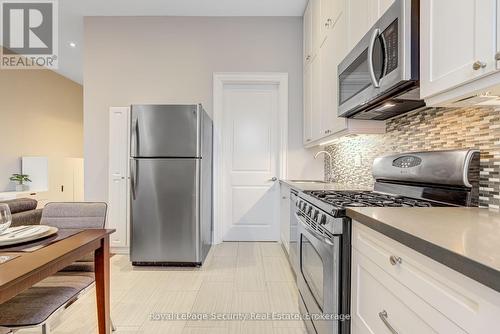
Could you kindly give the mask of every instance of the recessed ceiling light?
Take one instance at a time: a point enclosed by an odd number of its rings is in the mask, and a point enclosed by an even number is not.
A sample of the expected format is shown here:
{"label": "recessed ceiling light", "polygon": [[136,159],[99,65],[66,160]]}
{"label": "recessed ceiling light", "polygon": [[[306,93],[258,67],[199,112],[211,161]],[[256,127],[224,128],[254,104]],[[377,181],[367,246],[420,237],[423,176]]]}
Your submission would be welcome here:
{"label": "recessed ceiling light", "polygon": [[77,44],[74,42],[69,42],[69,46],[73,48],[76,48]]}

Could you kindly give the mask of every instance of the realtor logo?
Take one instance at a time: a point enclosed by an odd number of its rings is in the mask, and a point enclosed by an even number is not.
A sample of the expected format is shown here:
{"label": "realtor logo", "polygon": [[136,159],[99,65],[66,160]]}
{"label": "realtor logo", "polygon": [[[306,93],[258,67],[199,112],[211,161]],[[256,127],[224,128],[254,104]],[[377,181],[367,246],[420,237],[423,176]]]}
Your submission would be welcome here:
{"label": "realtor logo", "polygon": [[33,0],[29,1],[11,0],[0,0],[1,8],[0,12],[1,22],[1,43],[2,47],[0,67],[3,69],[27,69],[42,68],[57,69],[57,55],[58,51],[57,34],[57,0]]}

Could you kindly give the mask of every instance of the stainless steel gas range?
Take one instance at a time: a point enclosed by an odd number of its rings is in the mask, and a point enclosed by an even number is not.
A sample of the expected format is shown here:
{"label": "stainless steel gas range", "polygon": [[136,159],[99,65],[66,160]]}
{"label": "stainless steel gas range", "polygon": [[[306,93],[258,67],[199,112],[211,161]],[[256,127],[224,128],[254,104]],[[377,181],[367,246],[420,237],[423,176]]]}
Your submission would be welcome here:
{"label": "stainless steel gas range", "polygon": [[308,333],[327,334],[350,334],[350,287],[351,221],[346,215],[346,207],[418,207],[477,206],[479,194],[479,152],[475,150],[455,150],[450,151],[407,153],[381,157],[375,160],[373,166],[373,175],[376,181],[373,191],[359,191],[349,188],[332,191],[303,191],[292,197],[292,229],[290,254],[292,266],[296,272],[299,291],[299,304],[301,313],[309,315],[305,319]]}

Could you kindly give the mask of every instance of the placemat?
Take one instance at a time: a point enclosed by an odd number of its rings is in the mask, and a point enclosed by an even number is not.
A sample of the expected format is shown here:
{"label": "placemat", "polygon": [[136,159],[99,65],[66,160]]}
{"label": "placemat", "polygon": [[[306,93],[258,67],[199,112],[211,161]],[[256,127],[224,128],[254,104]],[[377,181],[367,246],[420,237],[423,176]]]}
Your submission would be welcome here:
{"label": "placemat", "polygon": [[36,240],[19,244],[0,247],[0,252],[32,252],[40,249],[49,245],[53,243],[64,239],[74,235],[83,231],[82,229],[59,229],[57,234],[41,239]]}

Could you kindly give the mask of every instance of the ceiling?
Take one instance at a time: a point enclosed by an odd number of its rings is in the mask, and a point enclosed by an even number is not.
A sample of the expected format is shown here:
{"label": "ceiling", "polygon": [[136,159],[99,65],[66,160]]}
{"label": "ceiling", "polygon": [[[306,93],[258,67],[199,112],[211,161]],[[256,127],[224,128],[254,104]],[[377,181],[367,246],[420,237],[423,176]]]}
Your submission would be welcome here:
{"label": "ceiling", "polygon": [[[59,0],[59,68],[57,72],[79,83],[83,83],[83,64],[82,60],[83,48],[83,16],[90,16],[302,16],[307,0]],[[76,43],[76,47],[73,48],[69,46],[70,41]]]}

